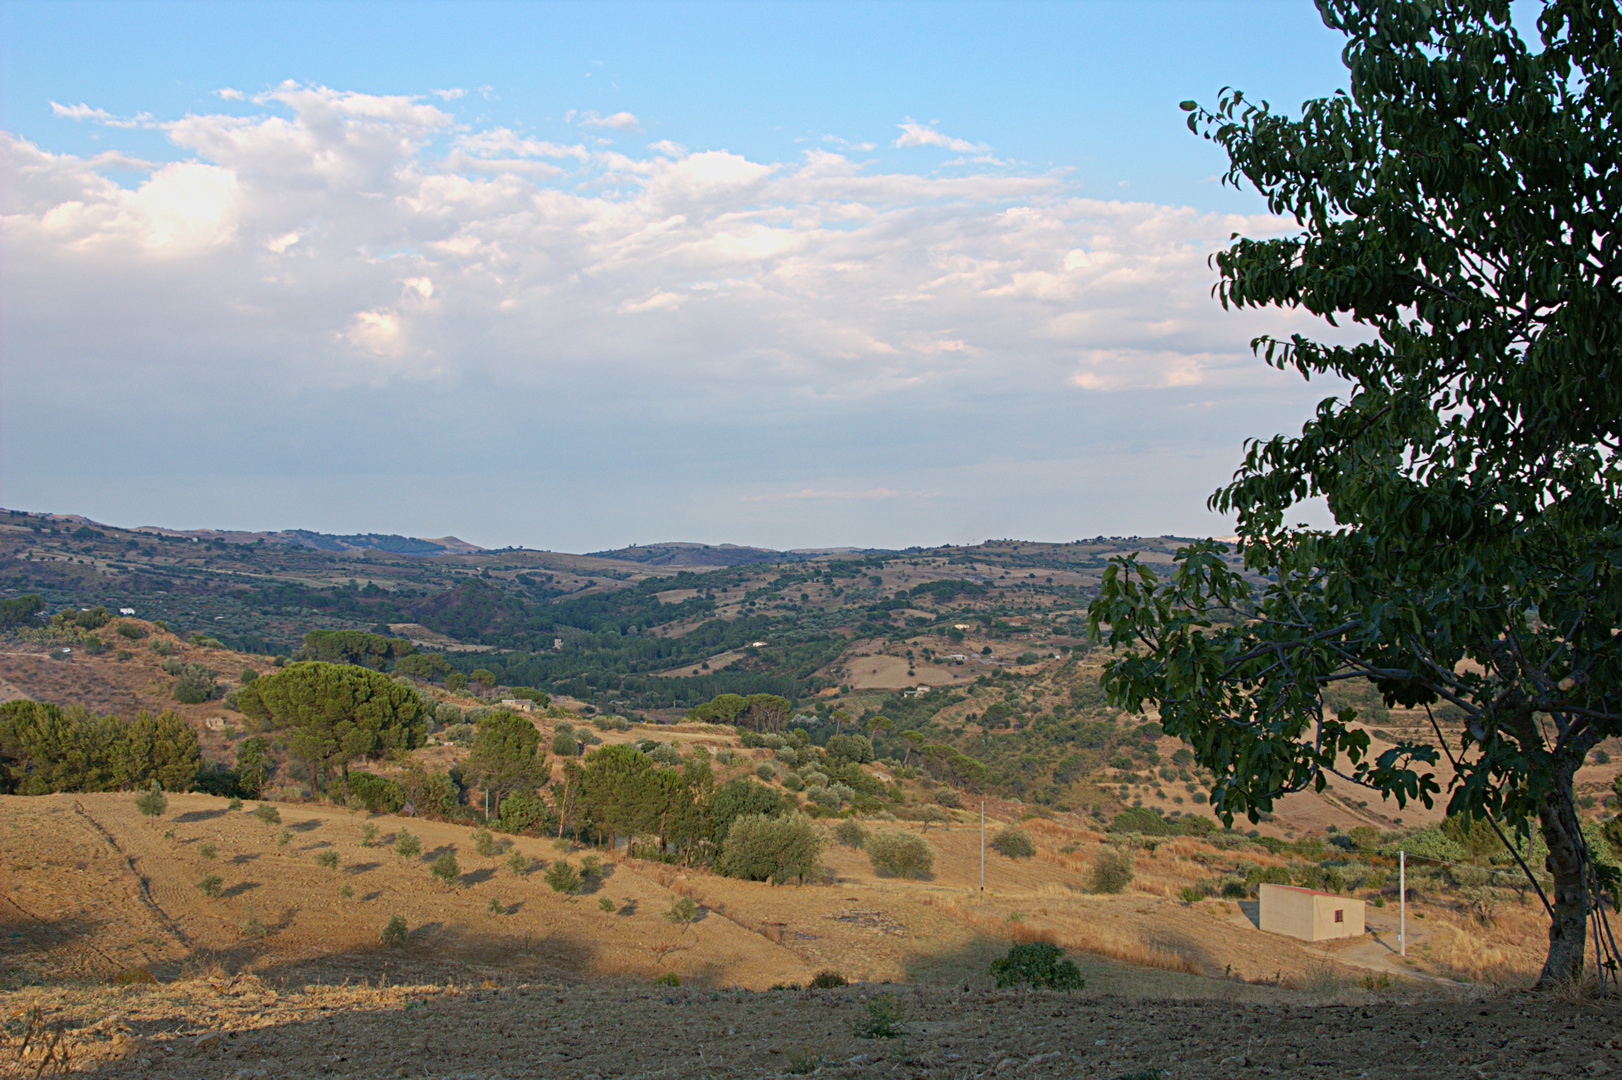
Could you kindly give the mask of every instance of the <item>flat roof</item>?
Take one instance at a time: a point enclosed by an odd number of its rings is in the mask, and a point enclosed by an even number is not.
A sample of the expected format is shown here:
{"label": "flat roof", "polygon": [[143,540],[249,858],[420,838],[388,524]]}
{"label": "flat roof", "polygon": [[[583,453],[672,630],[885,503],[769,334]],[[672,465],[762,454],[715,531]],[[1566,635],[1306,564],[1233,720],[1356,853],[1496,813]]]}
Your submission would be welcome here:
{"label": "flat roof", "polygon": [[1341,894],[1288,885],[1281,885],[1274,883],[1261,883],[1271,887],[1305,894],[1329,897],[1338,900],[1354,900],[1360,903],[1365,902],[1358,898],[1345,896]]}

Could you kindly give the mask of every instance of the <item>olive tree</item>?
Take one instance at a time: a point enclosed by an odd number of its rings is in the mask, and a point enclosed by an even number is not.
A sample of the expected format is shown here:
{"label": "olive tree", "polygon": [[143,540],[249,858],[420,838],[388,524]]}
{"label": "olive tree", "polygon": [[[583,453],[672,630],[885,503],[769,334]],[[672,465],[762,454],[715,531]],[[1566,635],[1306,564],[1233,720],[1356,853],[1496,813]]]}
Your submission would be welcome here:
{"label": "olive tree", "polygon": [[[1216,778],[1211,801],[1223,820],[1266,813],[1283,793],[1323,787],[1331,771],[1397,800],[1433,803],[1443,754],[1451,770],[1449,810],[1525,837],[1535,825],[1547,846],[1549,945],[1541,986],[1581,978],[1588,921],[1600,926],[1601,950],[1616,954],[1598,897],[1608,884],[1586,845],[1574,801],[1573,776],[1591,747],[1622,732],[1622,203],[1622,41],[1616,0],[1552,0],[1536,16],[1538,42],[1528,45],[1512,22],[1509,0],[1318,0],[1325,24],[1345,35],[1350,91],[1307,102],[1296,119],[1228,90],[1213,110],[1186,103],[1190,126],[1229,154],[1228,182],[1251,185],[1299,229],[1283,238],[1239,239],[1216,256],[1219,300],[1227,307],[1281,306],[1361,328],[1353,343],[1259,337],[1257,355],[1276,367],[1345,381],[1297,434],[1252,442],[1233,480],[1211,498],[1212,509],[1234,515],[1245,574],[1211,541],[1184,548],[1165,579],[1128,557],[1109,567],[1089,621],[1126,653],[1108,664],[1103,684],[1117,706],[1157,705],[1165,731],[1185,739]],[[1326,711],[1322,692],[1339,679],[1371,682],[1388,704],[1420,709],[1429,733],[1373,757],[1355,710]],[[1321,499],[1334,523],[1318,529],[1296,524],[1302,502]]]}

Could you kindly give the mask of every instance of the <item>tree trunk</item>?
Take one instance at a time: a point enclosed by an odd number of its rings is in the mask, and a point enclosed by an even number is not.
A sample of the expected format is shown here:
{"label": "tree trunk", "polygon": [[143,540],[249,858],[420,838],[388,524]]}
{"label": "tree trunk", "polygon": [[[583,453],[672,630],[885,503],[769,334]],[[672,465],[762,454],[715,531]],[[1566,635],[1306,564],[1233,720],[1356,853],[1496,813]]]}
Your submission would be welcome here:
{"label": "tree trunk", "polygon": [[1579,819],[1574,806],[1573,778],[1576,764],[1558,760],[1550,793],[1539,802],[1540,828],[1549,850],[1545,865],[1554,881],[1552,903],[1554,913],[1549,932],[1549,951],[1537,985],[1538,989],[1551,989],[1560,984],[1573,985],[1581,979],[1584,971],[1587,921],[1590,914],[1590,898],[1586,885],[1587,864],[1584,858]]}

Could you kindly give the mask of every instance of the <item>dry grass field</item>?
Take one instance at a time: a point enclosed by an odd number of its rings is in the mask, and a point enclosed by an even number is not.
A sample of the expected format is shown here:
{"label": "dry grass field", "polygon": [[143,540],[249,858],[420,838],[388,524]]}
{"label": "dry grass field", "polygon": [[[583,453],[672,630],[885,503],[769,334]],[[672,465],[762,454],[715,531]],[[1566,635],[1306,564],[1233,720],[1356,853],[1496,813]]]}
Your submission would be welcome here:
{"label": "dry grass field", "polygon": [[[1539,919],[1517,908],[1488,926],[1417,904],[1411,964],[1394,959],[1388,931],[1325,949],[1257,931],[1240,904],[1212,899],[1189,905],[1170,896],[1222,854],[1188,837],[1138,852],[1133,887],[1116,896],[1086,894],[1085,874],[1103,836],[1054,821],[1027,822],[1039,851],[1029,860],[987,855],[987,890],[979,890],[979,829],[964,822],[923,832],[938,857],[926,880],[880,877],[861,850],[830,844],[823,884],[775,887],[614,856],[576,897],[553,892],[543,868],[561,857],[578,867],[587,851],[529,837],[505,838],[502,851],[479,857],[468,827],[360,813],[314,804],[275,804],[275,824],[207,795],[172,796],[162,819],[141,818],[127,793],[0,798],[0,965],[3,969],[4,1068],[33,1077],[52,1044],[94,1076],[719,1076],[797,1073],[976,1076],[983,1074],[1121,1076],[1146,1068],[1180,1076],[1553,1075],[1622,1068],[1618,1047],[1597,1046],[1622,1029],[1615,1004],[1583,1003],[1595,1023],[1555,1030],[1556,1000],[1519,994],[1541,959]],[[986,966],[1015,940],[1053,940],[1077,958],[1087,985],[1078,995],[995,991]],[[868,1003],[893,993],[906,1015],[895,1038],[860,1038]],[[853,985],[830,991],[800,990],[818,970],[839,970]],[[452,885],[430,876],[429,861],[450,850],[462,872]],[[681,895],[698,903],[690,926],[664,917]],[[389,846],[405,830],[421,839],[421,853],[403,859]],[[406,924],[403,943],[383,945],[382,929],[396,915]],[[678,988],[653,984],[668,972],[681,980]]]}

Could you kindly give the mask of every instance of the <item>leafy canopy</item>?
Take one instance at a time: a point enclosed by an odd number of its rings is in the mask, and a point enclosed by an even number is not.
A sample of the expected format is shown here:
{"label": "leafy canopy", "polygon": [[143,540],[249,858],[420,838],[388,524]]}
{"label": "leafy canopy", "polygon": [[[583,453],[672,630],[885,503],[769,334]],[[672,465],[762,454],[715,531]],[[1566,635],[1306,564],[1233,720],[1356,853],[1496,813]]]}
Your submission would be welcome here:
{"label": "leafy canopy", "polygon": [[[1622,262],[1622,127],[1618,4],[1558,0],[1542,7],[1535,48],[1515,32],[1507,0],[1319,0],[1324,22],[1345,35],[1351,91],[1308,102],[1294,120],[1229,90],[1212,111],[1187,103],[1190,127],[1229,154],[1228,183],[1252,185],[1300,231],[1275,239],[1240,239],[1215,257],[1225,307],[1282,306],[1358,327],[1355,344],[1262,337],[1252,345],[1270,365],[1347,382],[1345,394],[1324,400],[1300,434],[1253,442],[1232,482],[1211,498],[1212,509],[1234,515],[1247,577],[1210,541],[1183,549],[1166,580],[1129,558],[1108,568],[1091,627],[1132,652],[1110,664],[1104,681],[1113,702],[1134,709],[1154,701],[1166,731],[1185,739],[1217,778],[1212,805],[1224,820],[1267,812],[1282,793],[1322,786],[1334,770],[1397,800],[1433,802],[1442,754],[1457,761],[1448,810],[1543,831],[1555,886],[1548,976],[1577,976],[1594,875],[1572,802],[1572,774],[1592,746],[1622,729]],[[1325,712],[1324,687],[1344,679],[1371,682],[1387,704],[1426,708],[1434,734],[1372,757],[1355,709]],[[1313,498],[1328,504],[1333,527],[1292,525],[1295,508]]]}

